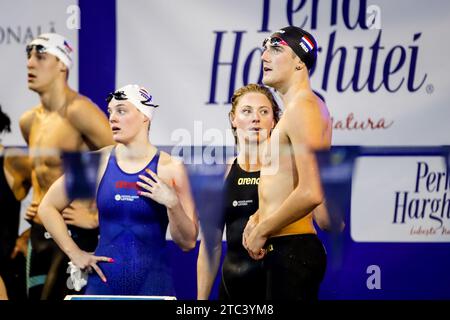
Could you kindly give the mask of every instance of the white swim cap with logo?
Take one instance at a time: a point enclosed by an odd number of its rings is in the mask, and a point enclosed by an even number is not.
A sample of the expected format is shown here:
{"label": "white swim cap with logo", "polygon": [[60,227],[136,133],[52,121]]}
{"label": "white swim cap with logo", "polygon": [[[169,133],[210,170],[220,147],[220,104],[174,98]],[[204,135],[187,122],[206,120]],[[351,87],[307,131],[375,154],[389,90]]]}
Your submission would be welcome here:
{"label": "white swim cap with logo", "polygon": [[69,43],[67,39],[60,35],[55,33],[46,33],[40,35],[29,43],[29,46],[41,45],[45,49],[42,51],[51,54],[57,57],[70,69],[72,65],[73,61],[73,48]]}
{"label": "white swim cap with logo", "polygon": [[[152,101],[153,98],[145,88],[140,86],[136,84],[130,84],[116,90],[115,94],[122,92],[125,96],[124,98],[130,102],[140,111],[151,120],[153,115],[154,110],[159,106]],[[112,97],[117,100],[122,100],[115,97]]]}

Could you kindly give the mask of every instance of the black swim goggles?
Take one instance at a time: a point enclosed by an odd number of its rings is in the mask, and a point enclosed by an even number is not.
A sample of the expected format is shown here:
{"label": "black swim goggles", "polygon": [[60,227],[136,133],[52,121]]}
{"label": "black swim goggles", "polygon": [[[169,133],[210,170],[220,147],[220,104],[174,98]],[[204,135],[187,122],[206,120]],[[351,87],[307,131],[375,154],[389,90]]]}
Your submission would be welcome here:
{"label": "black swim goggles", "polygon": [[117,100],[127,100],[127,98],[126,94],[122,91],[114,91],[116,92],[109,93],[107,97],[106,96],[106,101],[109,103],[113,98]]}
{"label": "black swim goggles", "polygon": [[268,41],[271,46],[279,46],[283,45],[285,46],[289,46],[287,42],[281,38],[279,37],[275,36],[273,37],[269,37],[265,38],[262,44],[262,48],[264,49]]}
{"label": "black swim goggles", "polygon": [[26,52],[28,57],[30,56],[33,49],[34,47],[36,51],[36,52],[42,54],[42,53],[46,53],[46,49],[47,50],[45,46],[39,44],[37,45],[27,45],[26,48]]}
{"label": "black swim goggles", "polygon": [[[106,97],[106,101],[109,103],[113,98],[116,100],[127,100],[128,98],[126,94],[122,91],[116,91],[111,93]],[[152,97],[153,96],[149,96],[146,100],[140,100],[140,103],[147,106],[153,107],[155,108],[159,106],[151,103]]]}

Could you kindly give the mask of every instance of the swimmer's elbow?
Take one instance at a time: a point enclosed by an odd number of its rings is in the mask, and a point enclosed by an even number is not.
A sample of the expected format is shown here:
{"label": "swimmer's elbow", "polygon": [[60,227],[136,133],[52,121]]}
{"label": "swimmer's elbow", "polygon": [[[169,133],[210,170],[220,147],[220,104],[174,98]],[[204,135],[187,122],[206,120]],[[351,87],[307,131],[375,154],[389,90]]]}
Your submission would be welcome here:
{"label": "swimmer's elbow", "polygon": [[324,202],[324,197],[322,193],[320,192],[315,192],[310,194],[310,200],[313,206],[316,207],[320,205]]}
{"label": "swimmer's elbow", "polygon": [[44,225],[45,226],[48,222],[46,221],[51,220],[48,215],[51,215],[52,209],[51,205],[50,207],[48,203],[49,202],[42,202],[39,206],[36,214],[40,220],[41,220]]}
{"label": "swimmer's elbow", "polygon": [[308,205],[311,209],[312,210],[323,203],[324,201],[324,197],[323,193],[318,190],[306,189],[299,189],[297,193],[299,197],[297,204],[298,203],[307,203]]}
{"label": "swimmer's elbow", "polygon": [[327,232],[331,232],[333,229],[333,228],[330,221],[326,219],[320,218],[316,218],[315,216],[315,220],[319,228],[323,231]]}
{"label": "swimmer's elbow", "polygon": [[180,247],[183,252],[187,252],[190,251],[195,248],[197,243],[196,239],[196,235],[193,234],[188,236],[187,235],[183,237],[177,241],[177,245]]}
{"label": "swimmer's elbow", "polygon": [[179,244],[179,246],[183,252],[188,252],[190,251],[196,247],[196,241],[194,240],[190,240],[188,241],[184,241],[184,242]]}

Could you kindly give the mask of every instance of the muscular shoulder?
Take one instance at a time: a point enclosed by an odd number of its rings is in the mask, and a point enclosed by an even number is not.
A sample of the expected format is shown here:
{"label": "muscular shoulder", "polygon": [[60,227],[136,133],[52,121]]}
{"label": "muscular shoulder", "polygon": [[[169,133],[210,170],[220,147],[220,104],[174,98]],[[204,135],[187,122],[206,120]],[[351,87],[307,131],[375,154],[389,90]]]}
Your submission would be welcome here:
{"label": "muscular shoulder", "polygon": [[40,107],[40,105],[38,105],[28,110],[21,115],[19,120],[19,124],[21,128],[23,127],[30,126],[36,114]]}
{"label": "muscular shoulder", "polygon": [[106,115],[89,99],[78,94],[67,107],[66,114],[65,116],[69,122],[76,130],[80,132],[91,150],[97,149],[114,143]]}
{"label": "muscular shoulder", "polygon": [[293,113],[297,112],[298,113],[302,113],[311,112],[319,109],[319,99],[311,92],[300,92],[292,98],[286,105],[285,112]]}
{"label": "muscular shoulder", "polygon": [[314,94],[300,94],[286,106],[285,115],[287,122],[287,129],[290,137],[295,136],[296,140],[301,142],[314,148],[323,148],[328,142],[328,130],[330,119],[328,111],[324,103],[317,98]]}
{"label": "muscular shoulder", "polygon": [[173,157],[167,153],[163,151],[160,151],[159,166],[165,170],[179,170],[185,167],[182,161],[178,159]]}
{"label": "muscular shoulder", "polygon": [[168,153],[161,151],[158,166],[158,175],[165,180],[170,181],[174,180],[178,180],[178,176],[179,177],[185,173],[185,168],[183,162],[169,155]]}
{"label": "muscular shoulder", "polygon": [[20,116],[19,121],[19,126],[21,130],[23,136],[28,143],[28,138],[31,127],[31,126],[36,115],[36,114],[41,107],[42,106],[38,105],[25,112]]}
{"label": "muscular shoulder", "polygon": [[73,100],[67,107],[67,117],[71,123],[77,124],[81,122],[85,122],[88,119],[92,120],[98,117],[105,117],[103,113],[100,110],[90,99],[86,97],[81,95],[77,95]]}

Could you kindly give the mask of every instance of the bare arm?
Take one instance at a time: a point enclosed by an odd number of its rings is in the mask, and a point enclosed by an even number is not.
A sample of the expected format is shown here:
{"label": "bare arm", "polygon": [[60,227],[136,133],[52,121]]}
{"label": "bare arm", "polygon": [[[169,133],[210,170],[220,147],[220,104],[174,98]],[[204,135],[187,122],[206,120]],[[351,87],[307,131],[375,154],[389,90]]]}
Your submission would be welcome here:
{"label": "bare arm", "polygon": [[294,155],[295,166],[297,171],[298,181],[297,185],[276,211],[267,216],[256,225],[251,233],[247,236],[243,237],[243,244],[253,259],[261,259],[264,255],[263,247],[268,237],[282,229],[284,227],[304,217],[313,211],[323,200],[323,195],[318,166],[316,160],[314,151],[323,146],[323,137],[321,128],[322,122],[320,111],[311,103],[306,103],[300,107],[287,108],[284,116],[288,118],[285,130],[290,142]]}
{"label": "bare arm", "polygon": [[51,235],[60,248],[70,257],[76,252],[80,250],[76,244],[68,234],[68,229],[61,214],[64,209],[69,206],[70,202],[67,196],[65,188],[64,175],[54,182],[44,197],[38,209],[38,214],[44,226]]}
{"label": "bare arm", "polygon": [[61,213],[70,203],[65,190],[64,175],[54,182],[42,200],[38,210],[38,214],[44,226],[51,235],[60,248],[64,251],[71,261],[78,267],[82,269],[89,268],[93,268],[104,282],[106,282],[106,278],[97,264],[99,262],[114,262],[110,257],[98,257],[81,250],[68,234],[68,230]]}
{"label": "bare arm", "polygon": [[19,125],[21,132],[22,135],[27,144],[29,144],[29,137],[31,129],[32,124],[35,116],[35,113],[38,107],[36,107],[32,109],[27,111],[23,114],[22,115],[19,120]]}
{"label": "bare arm", "polygon": [[7,291],[6,293],[6,288],[2,279],[0,275],[0,300],[8,300]]}
{"label": "bare arm", "polygon": [[62,216],[66,224],[76,226],[85,229],[93,229],[97,228],[99,224],[98,215],[98,209],[97,211],[95,200],[74,200],[71,204],[62,211]]}
{"label": "bare arm", "polygon": [[298,184],[277,210],[260,223],[257,228],[262,235],[267,237],[288,225],[304,217],[315,209],[323,200],[323,192],[320,179],[319,169],[314,152],[323,146],[323,139],[321,127],[322,119],[320,113],[313,103],[306,103],[301,107],[292,108],[286,111],[286,116],[293,120],[287,122],[286,131],[292,146],[298,178]]}
{"label": "bare arm", "polygon": [[147,176],[139,175],[140,180],[136,183],[145,191],[138,191],[138,195],[150,198],[163,205],[166,206],[169,222],[169,229],[173,240],[182,250],[187,251],[195,247],[198,234],[198,222],[197,215],[186,171],[183,164],[170,158],[167,154],[161,152],[160,161],[158,167],[158,176],[153,171],[146,169]]}
{"label": "bare arm", "polygon": [[[223,217],[221,217],[220,222],[216,222],[215,216],[213,219],[204,219],[201,221],[202,231],[202,239],[200,243],[199,252],[197,262],[197,300],[208,300],[215,279],[220,265],[220,261],[222,253],[222,240],[224,227],[225,223]],[[224,181],[231,170],[233,160],[227,164],[224,176]]]}
{"label": "bare arm", "polygon": [[5,176],[9,185],[17,200],[20,201],[24,199],[28,193],[31,186],[31,161],[28,155],[27,151],[17,148],[9,148],[5,150],[4,164],[4,168]]}
{"label": "bare arm", "polygon": [[222,251],[222,239],[223,231],[218,229],[211,232],[207,232],[210,236],[205,236],[202,232],[202,239],[200,245],[197,263],[197,300],[206,300],[208,299],[219,268]]}
{"label": "bare arm", "polygon": [[174,184],[173,186],[176,192],[178,199],[178,201],[167,207],[170,232],[174,241],[184,250],[190,250],[195,247],[198,234],[198,220],[194,202],[192,195],[189,180],[184,166],[181,162],[173,164],[173,173],[172,180]]}
{"label": "bare arm", "polygon": [[[40,194],[42,191],[37,181],[36,173],[32,168],[31,177],[31,184],[33,188],[33,198],[32,202],[28,208],[26,212],[25,219],[28,220],[40,223],[40,222],[37,216],[37,211],[38,199],[40,199]],[[29,140],[32,127],[36,114],[41,109],[40,105],[32,109],[27,111],[21,116],[19,120],[19,124],[21,131],[23,137],[29,147],[32,147]],[[23,239],[26,240],[26,238]]]}
{"label": "bare arm", "polygon": [[315,221],[321,230],[326,231],[331,231],[332,225],[330,216],[327,208],[325,202],[316,207],[313,213],[313,217]]}
{"label": "bare arm", "polygon": [[329,232],[342,232],[345,227],[345,223],[343,219],[340,214],[333,210],[334,214],[335,215],[331,215],[326,204],[325,200],[321,205],[317,206],[313,213],[314,219],[321,230]]}
{"label": "bare arm", "polygon": [[16,240],[15,246],[11,254],[11,259],[15,259],[20,252],[25,258],[27,256],[28,250],[28,243],[30,236],[31,232],[31,228],[29,228],[22,232],[22,233]]}

